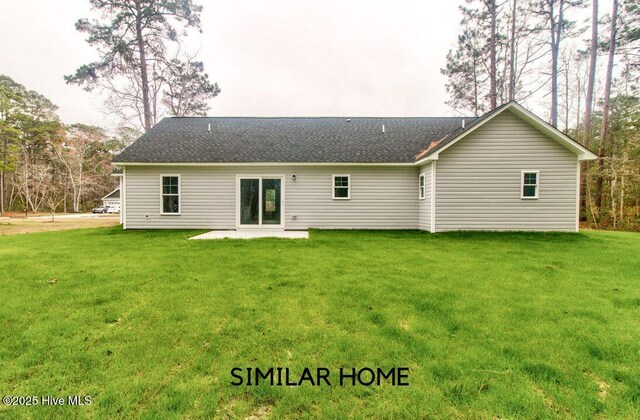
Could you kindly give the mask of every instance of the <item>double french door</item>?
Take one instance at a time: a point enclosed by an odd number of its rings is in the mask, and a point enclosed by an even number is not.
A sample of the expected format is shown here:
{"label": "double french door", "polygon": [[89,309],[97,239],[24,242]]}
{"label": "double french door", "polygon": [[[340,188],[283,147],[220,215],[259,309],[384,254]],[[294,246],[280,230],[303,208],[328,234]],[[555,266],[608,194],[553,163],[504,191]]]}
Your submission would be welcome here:
{"label": "double french door", "polygon": [[283,227],[284,223],[283,200],[283,176],[243,176],[238,178],[238,227]]}

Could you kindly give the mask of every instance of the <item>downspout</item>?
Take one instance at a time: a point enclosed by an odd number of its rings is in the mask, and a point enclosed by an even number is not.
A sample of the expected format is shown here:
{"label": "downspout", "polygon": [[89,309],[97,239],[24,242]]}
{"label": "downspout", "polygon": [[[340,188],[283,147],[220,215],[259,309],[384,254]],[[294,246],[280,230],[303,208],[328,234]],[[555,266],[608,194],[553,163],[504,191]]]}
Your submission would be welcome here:
{"label": "downspout", "polygon": [[125,230],[127,229],[126,214],[126,173],[127,167],[123,165],[123,174],[121,182],[122,183],[121,196],[121,214],[123,229]]}
{"label": "downspout", "polygon": [[437,160],[432,161],[431,171],[431,221],[430,232],[435,234],[436,228],[436,196],[436,166]]}

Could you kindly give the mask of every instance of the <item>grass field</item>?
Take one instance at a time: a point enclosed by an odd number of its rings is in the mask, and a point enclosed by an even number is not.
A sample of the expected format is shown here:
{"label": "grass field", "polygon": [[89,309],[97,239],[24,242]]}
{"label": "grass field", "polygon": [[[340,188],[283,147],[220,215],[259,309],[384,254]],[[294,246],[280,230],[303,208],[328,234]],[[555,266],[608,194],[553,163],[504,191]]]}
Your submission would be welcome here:
{"label": "grass field", "polygon": [[[430,234],[415,232],[312,232],[309,240],[186,241],[194,232],[125,232],[116,227],[0,237],[0,274],[2,294],[0,309],[0,395],[90,395],[93,404],[82,407],[0,407],[0,417],[144,417],[149,418],[252,417],[377,417],[640,418],[640,234],[589,231],[581,234]],[[410,367],[409,386],[366,386],[232,387],[232,367],[265,367],[285,366],[299,373],[305,367],[327,367],[333,372],[342,367]]]}

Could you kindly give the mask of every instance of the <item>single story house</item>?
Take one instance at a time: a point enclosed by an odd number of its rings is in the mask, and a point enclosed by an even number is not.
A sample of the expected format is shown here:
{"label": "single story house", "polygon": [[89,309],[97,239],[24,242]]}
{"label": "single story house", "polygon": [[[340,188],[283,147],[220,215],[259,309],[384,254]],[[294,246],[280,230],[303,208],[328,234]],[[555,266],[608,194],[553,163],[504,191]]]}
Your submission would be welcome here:
{"label": "single story house", "polygon": [[117,209],[118,213],[121,209],[120,186],[102,198],[103,207],[109,207]]}
{"label": "single story house", "polygon": [[121,167],[122,219],[124,229],[223,229],[268,228],[299,230],[310,228],[345,229],[419,229],[431,232],[462,230],[521,231],[578,231],[580,161],[597,159],[592,152],[515,102],[510,102],[478,118],[258,118],[196,117],[165,118],[115,158],[114,165]]}

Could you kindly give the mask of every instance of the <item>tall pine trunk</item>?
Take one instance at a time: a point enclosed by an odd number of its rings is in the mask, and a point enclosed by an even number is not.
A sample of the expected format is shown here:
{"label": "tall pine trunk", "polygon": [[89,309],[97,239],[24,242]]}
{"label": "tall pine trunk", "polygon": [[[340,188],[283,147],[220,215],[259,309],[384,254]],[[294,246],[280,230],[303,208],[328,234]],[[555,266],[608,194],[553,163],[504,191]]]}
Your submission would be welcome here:
{"label": "tall pine trunk", "polygon": [[568,60],[565,65],[564,72],[564,82],[565,98],[564,109],[565,133],[569,133],[570,104],[569,91],[570,90],[569,81],[569,66],[570,62]]}
{"label": "tall pine trunk", "polygon": [[497,30],[497,17],[496,0],[489,0],[490,16],[491,20],[490,49],[490,105],[491,109],[496,108],[497,104],[497,48],[496,46],[497,38],[496,34]]}
{"label": "tall pine trunk", "polygon": [[563,31],[564,21],[563,11],[564,7],[564,0],[560,0],[557,19],[555,16],[554,2],[551,2],[549,11],[551,35],[551,57],[552,61],[551,66],[551,105],[550,124],[557,128],[558,118],[558,67],[560,44]]}
{"label": "tall pine trunk", "polygon": [[[590,49],[589,71],[587,83],[587,89],[585,101],[584,126],[584,145],[589,149],[592,135],[592,125],[593,103],[594,90],[598,47],[598,0],[592,0],[591,34]],[[581,179],[581,204],[582,212],[586,215],[588,212],[586,207],[587,203],[586,196],[586,187],[588,180],[589,161],[584,161]]]}
{"label": "tall pine trunk", "polygon": [[510,45],[509,74],[509,101],[515,100],[516,79],[515,68],[515,54],[516,20],[517,0],[513,0],[511,15],[511,28],[510,41]]}
{"label": "tall pine trunk", "polygon": [[148,71],[146,57],[146,51],[142,31],[142,12],[140,4],[137,0],[136,3],[136,33],[140,63],[141,80],[143,101],[144,123],[145,131],[148,131],[152,126],[152,113],[149,92],[149,88]]}
{"label": "tall pine trunk", "polygon": [[585,102],[584,124],[585,136],[584,145],[589,148],[590,141],[593,101],[596,69],[598,46],[598,0],[592,0],[591,36],[590,47],[590,55],[588,81]]}
{"label": "tall pine trunk", "polygon": [[623,175],[621,176],[620,185],[620,193],[619,218],[621,222],[624,222],[624,217],[625,195],[625,176]]}
{"label": "tall pine trunk", "polygon": [[4,206],[5,208],[5,191],[6,189],[5,172],[3,168],[1,172],[0,170],[0,216],[2,216],[3,215],[5,211]]}
{"label": "tall pine trunk", "polygon": [[559,53],[558,51],[558,47],[554,45],[552,48],[552,63],[551,96],[551,105],[550,124],[557,128],[558,118],[558,57]]}
{"label": "tall pine trunk", "polygon": [[598,165],[598,174],[596,182],[595,201],[596,207],[600,210],[602,207],[602,191],[603,185],[604,157],[607,152],[608,134],[608,127],[610,100],[613,68],[616,49],[617,21],[618,15],[618,0],[613,0],[613,7],[611,20],[611,24],[608,59],[605,82],[605,88],[603,104],[603,111],[602,124],[600,132],[600,141]]}
{"label": "tall pine trunk", "polygon": [[478,82],[477,71],[477,67],[478,65],[476,57],[474,53],[473,60],[473,68],[474,90],[474,116],[478,117],[479,103]]}

